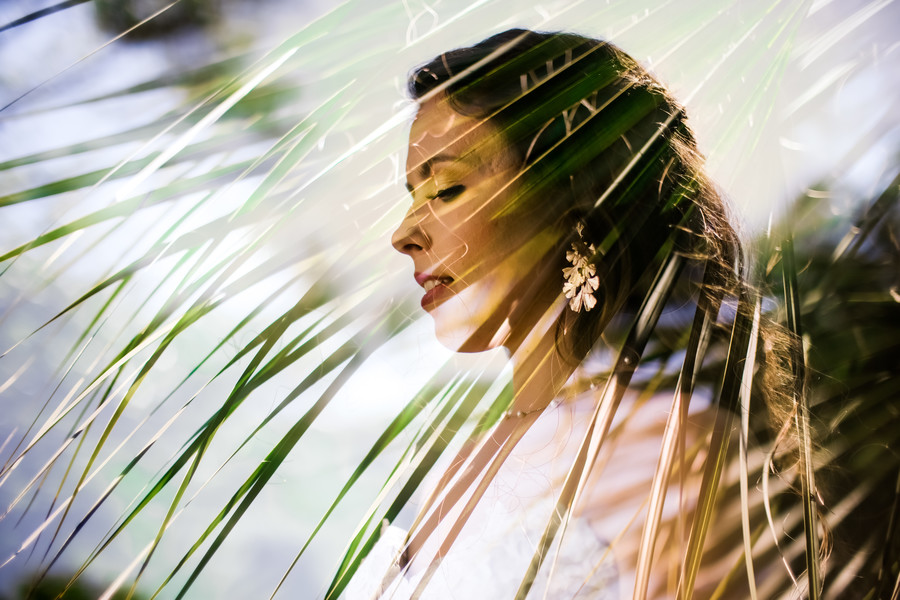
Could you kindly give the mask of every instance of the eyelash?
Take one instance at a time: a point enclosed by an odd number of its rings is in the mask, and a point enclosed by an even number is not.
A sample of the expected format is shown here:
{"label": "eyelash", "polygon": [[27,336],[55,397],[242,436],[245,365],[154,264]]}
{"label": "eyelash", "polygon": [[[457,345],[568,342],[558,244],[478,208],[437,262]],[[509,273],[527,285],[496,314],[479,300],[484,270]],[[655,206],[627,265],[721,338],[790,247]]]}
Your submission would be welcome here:
{"label": "eyelash", "polygon": [[465,186],[461,185],[456,185],[444,189],[438,190],[432,198],[435,199],[441,199],[445,201],[449,201],[459,195],[465,190]]}

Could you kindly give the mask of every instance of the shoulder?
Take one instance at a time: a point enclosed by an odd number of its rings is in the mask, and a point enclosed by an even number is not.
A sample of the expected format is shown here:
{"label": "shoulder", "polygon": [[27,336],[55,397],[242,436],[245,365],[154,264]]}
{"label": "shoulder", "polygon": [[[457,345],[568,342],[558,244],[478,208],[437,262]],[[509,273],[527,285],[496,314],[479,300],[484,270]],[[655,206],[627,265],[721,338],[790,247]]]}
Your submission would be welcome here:
{"label": "shoulder", "polygon": [[399,564],[399,558],[405,544],[407,532],[401,528],[386,523],[382,525],[379,539],[361,564],[345,589],[342,597],[355,600],[377,598],[389,591],[395,592],[405,584]]}

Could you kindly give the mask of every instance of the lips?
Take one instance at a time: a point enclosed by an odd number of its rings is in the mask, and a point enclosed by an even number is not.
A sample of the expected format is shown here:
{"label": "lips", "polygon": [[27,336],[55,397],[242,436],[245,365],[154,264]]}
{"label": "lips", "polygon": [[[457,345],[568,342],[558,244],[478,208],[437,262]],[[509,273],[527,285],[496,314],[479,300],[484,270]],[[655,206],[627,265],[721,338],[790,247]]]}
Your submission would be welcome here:
{"label": "lips", "polygon": [[448,277],[443,277],[439,278],[429,278],[424,282],[423,287],[426,291],[430,291],[434,288],[439,285],[448,285],[452,282],[452,278]]}
{"label": "lips", "polygon": [[440,276],[428,273],[420,273],[416,272],[415,277],[416,281],[422,286],[425,292],[421,300],[421,305],[423,309],[428,310],[436,306],[452,293],[449,287],[453,283],[453,278],[448,276]]}

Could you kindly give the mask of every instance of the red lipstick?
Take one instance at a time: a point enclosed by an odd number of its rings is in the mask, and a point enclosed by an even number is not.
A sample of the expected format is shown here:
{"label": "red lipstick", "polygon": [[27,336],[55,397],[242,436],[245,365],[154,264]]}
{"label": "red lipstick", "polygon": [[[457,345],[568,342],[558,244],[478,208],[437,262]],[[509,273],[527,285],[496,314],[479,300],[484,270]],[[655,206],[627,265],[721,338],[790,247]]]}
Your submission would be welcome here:
{"label": "red lipstick", "polygon": [[453,280],[449,277],[443,277],[428,273],[416,272],[414,276],[416,280],[426,291],[422,298],[420,303],[424,310],[428,310],[435,307],[446,299],[452,293],[448,287]]}

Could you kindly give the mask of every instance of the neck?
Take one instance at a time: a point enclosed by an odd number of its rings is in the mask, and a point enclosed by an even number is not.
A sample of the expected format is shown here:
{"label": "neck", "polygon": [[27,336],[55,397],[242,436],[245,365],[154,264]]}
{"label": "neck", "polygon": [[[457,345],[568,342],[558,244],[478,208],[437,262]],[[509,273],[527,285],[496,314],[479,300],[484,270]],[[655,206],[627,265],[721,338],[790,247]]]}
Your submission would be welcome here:
{"label": "neck", "polygon": [[563,299],[545,311],[534,327],[530,328],[529,334],[514,347],[506,346],[512,351],[514,398],[510,411],[514,413],[534,414],[540,412],[559,395],[574,369],[561,355],[557,346],[557,324],[559,316],[566,305]]}

